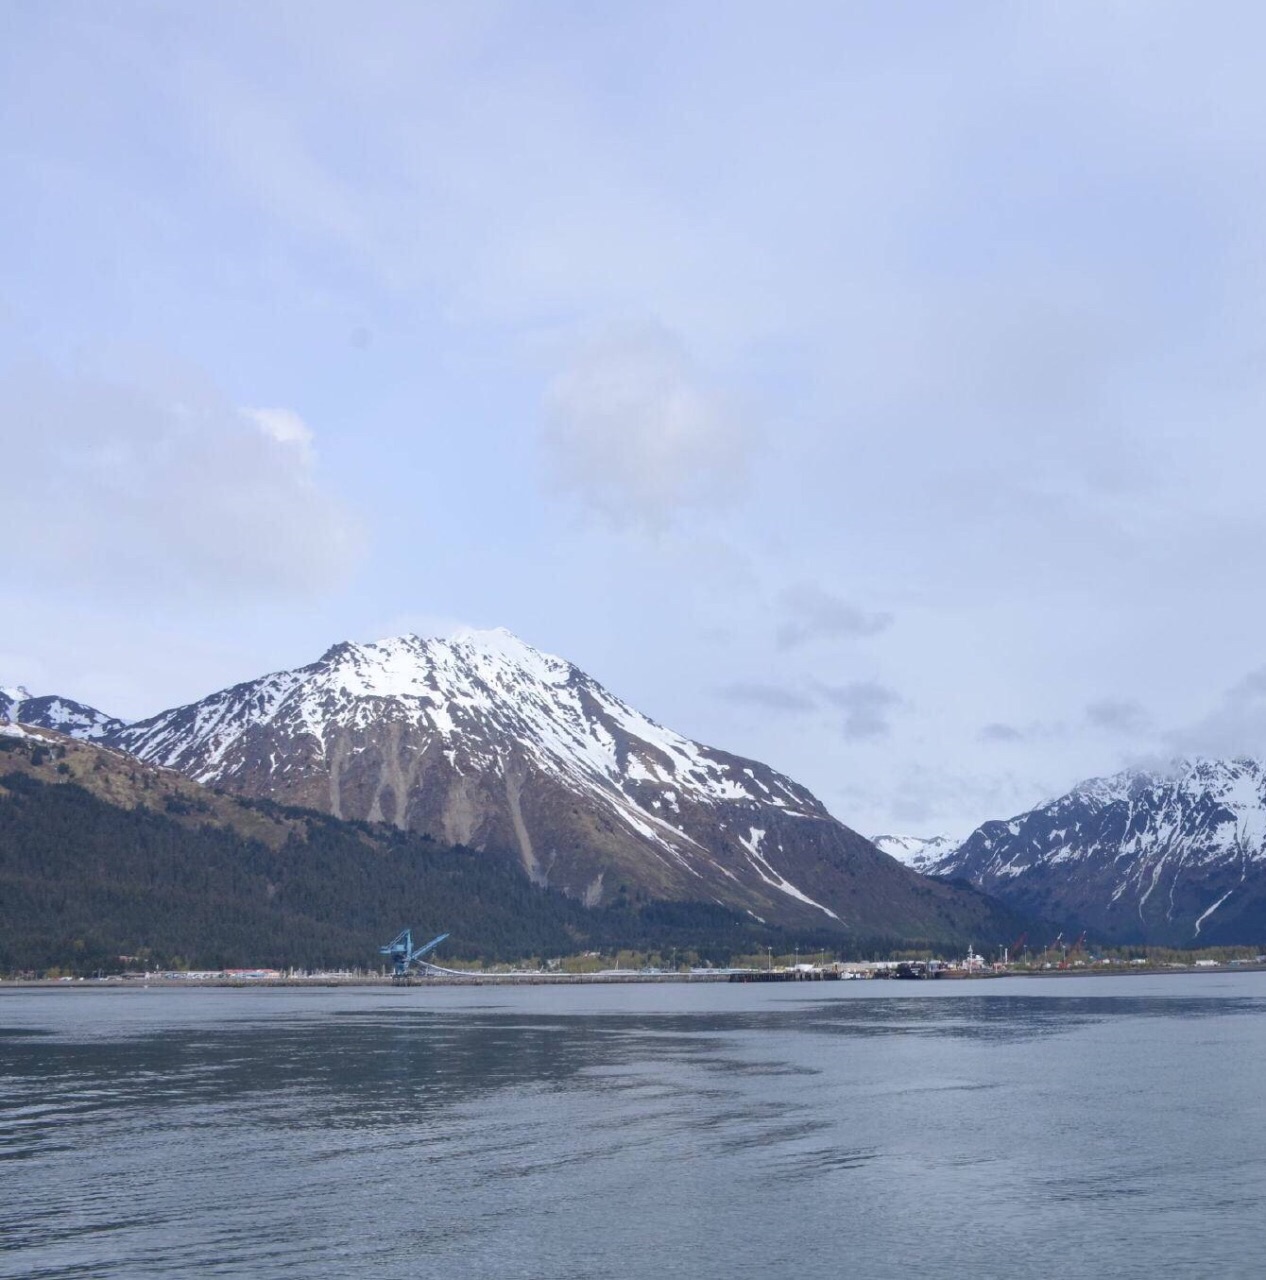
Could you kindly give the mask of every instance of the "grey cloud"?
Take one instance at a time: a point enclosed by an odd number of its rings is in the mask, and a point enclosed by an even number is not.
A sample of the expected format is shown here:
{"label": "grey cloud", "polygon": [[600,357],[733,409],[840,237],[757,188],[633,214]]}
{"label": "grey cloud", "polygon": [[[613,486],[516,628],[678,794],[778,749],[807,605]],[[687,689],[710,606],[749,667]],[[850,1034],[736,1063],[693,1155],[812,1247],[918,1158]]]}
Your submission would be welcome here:
{"label": "grey cloud", "polygon": [[999,722],[993,722],[982,727],[978,735],[980,740],[988,742],[1013,742],[1022,741],[1026,735],[1021,730],[1012,725]]}
{"label": "grey cloud", "polygon": [[836,595],[814,585],[802,584],[782,592],[780,602],[786,616],[777,633],[777,644],[782,649],[792,648],[816,637],[836,638],[873,636],[887,629],[893,621],[892,614],[883,612],[868,612]]}
{"label": "grey cloud", "polygon": [[359,526],[342,504],[321,486],[314,468],[312,432],[292,410],[237,408],[193,377],[158,377],[150,386],[124,385],[30,369],[0,378],[0,445],[8,478],[5,501],[0,504],[0,534],[9,546],[24,545],[23,557],[7,557],[5,576],[13,581],[25,576],[97,592],[163,591],[173,595],[314,594],[339,585],[357,558],[363,541]]}
{"label": "grey cloud", "polygon": [[1133,734],[1145,731],[1149,726],[1150,718],[1142,706],[1136,700],[1105,698],[1086,705],[1086,721],[1093,727],[1114,733]]}
{"label": "grey cloud", "polygon": [[906,825],[906,833],[928,836],[947,835],[956,839],[964,838],[984,822],[1027,811],[1051,790],[1050,782],[1007,772],[990,774],[909,763],[898,774],[888,802],[887,820],[893,825]]}
{"label": "grey cloud", "polygon": [[889,802],[889,811],[898,825],[911,824],[921,827],[929,822],[935,812],[935,808],[924,799],[913,796],[897,796]]}
{"label": "grey cloud", "polygon": [[842,723],[843,735],[848,740],[876,739],[886,736],[891,729],[890,714],[904,702],[896,692],[876,682],[857,681],[841,685],[815,682],[808,691],[771,683],[741,682],[724,686],[717,691],[724,700],[786,714],[798,714],[826,708],[834,714],[843,713]]}
{"label": "grey cloud", "polygon": [[749,705],[772,711],[787,713],[797,713],[812,710],[816,704],[812,698],[793,689],[770,684],[740,682],[724,686],[718,690],[719,696],[730,702]]}
{"label": "grey cloud", "polygon": [[976,734],[977,741],[988,743],[1007,743],[1046,744],[1067,740],[1070,734],[1070,728],[1067,722],[1056,720],[1033,720],[1018,724],[997,721],[986,723]]}
{"label": "grey cloud", "polygon": [[1236,683],[1228,693],[1228,698],[1234,700],[1245,698],[1256,701],[1266,698],[1266,667],[1261,667],[1249,673]]}
{"label": "grey cloud", "polygon": [[863,740],[885,737],[891,730],[890,713],[902,703],[901,697],[894,691],[876,682],[858,681],[839,686],[827,685],[818,686],[823,699],[833,707],[843,712],[842,728],[844,737],[850,740]]}
{"label": "grey cloud", "polygon": [[1252,670],[1226,690],[1212,710],[1197,722],[1165,735],[1172,750],[1178,754],[1229,757],[1245,755],[1261,757],[1266,755],[1266,665]]}
{"label": "grey cloud", "polygon": [[732,498],[745,482],[752,436],[734,409],[694,366],[679,342],[659,329],[639,329],[610,335],[586,345],[547,389],[542,439],[548,471],[558,487],[618,524],[665,528],[684,509],[711,505]]}

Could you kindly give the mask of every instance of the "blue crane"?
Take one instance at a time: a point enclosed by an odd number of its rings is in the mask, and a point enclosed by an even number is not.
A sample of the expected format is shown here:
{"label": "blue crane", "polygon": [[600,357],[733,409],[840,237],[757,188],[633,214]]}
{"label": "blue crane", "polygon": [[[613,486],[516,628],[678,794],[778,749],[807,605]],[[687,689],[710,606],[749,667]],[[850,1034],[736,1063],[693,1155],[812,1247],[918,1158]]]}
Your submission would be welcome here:
{"label": "blue crane", "polygon": [[411,929],[406,928],[390,943],[380,948],[380,954],[390,956],[393,962],[393,981],[405,981],[409,978],[412,967],[451,935],[444,933],[414,950]]}

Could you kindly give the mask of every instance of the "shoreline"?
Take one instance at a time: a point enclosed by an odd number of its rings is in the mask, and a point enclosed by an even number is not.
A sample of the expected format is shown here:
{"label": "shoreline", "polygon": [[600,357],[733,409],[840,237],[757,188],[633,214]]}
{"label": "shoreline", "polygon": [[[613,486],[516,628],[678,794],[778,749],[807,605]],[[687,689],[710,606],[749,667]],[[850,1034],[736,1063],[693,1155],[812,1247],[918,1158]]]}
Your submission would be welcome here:
{"label": "shoreline", "polygon": [[[164,990],[223,989],[343,989],[350,988],[421,989],[433,987],[671,984],[704,984],[729,983],[734,973],[764,974],[766,970],[717,970],[686,973],[503,974],[473,973],[469,976],[447,975],[414,979],[407,983],[395,983],[391,977],[326,975],[306,977],[233,978],[229,977],[185,978],[96,978],[0,979],[0,990],[131,990],[155,988]],[[1266,963],[1148,967],[1121,966],[1062,970],[1026,970],[956,974],[950,979],[920,979],[926,982],[975,982],[1009,978],[1051,979],[1207,975],[1266,971]],[[859,981],[904,982],[898,979],[868,977],[843,980]]]}

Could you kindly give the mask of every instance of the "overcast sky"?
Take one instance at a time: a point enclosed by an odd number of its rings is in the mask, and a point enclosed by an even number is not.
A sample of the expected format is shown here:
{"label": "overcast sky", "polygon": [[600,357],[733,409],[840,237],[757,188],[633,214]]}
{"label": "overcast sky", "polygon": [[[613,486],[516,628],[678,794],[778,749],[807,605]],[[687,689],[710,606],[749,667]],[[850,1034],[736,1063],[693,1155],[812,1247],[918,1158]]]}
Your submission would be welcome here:
{"label": "overcast sky", "polygon": [[0,681],[68,695],[137,718],[259,673],[311,661],[336,640],[497,624],[572,660],[653,717],[706,742],[768,761],[813,788],[840,818],[864,832],[960,833],[1094,775],[1180,752],[1266,752],[1266,77],[1266,7],[1231,3],[547,3],[76,3],[0,1],[0,548]]}

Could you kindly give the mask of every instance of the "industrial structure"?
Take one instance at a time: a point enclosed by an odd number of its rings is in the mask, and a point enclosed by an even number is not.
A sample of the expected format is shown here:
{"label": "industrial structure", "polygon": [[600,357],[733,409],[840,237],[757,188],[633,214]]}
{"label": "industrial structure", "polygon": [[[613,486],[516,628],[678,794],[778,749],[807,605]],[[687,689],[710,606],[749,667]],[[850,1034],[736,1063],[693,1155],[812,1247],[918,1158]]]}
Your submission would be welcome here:
{"label": "industrial structure", "polygon": [[380,948],[380,953],[390,957],[393,963],[393,983],[407,983],[415,971],[423,975],[430,972],[436,967],[422,959],[450,936],[446,932],[414,950],[411,929],[406,928],[390,943]]}

